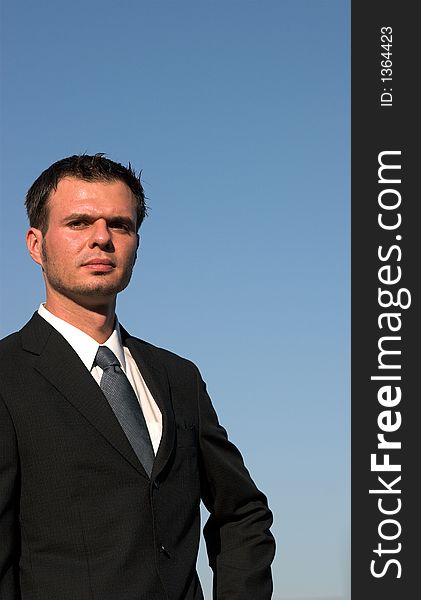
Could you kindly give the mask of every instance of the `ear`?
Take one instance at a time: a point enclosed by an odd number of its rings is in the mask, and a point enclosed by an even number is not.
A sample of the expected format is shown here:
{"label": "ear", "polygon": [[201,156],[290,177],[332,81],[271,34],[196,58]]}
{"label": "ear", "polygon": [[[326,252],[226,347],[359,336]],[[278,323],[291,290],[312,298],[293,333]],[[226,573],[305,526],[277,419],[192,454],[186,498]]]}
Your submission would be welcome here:
{"label": "ear", "polygon": [[43,266],[42,248],[43,236],[41,230],[31,227],[28,231],[26,235],[26,242],[29,253],[32,259],[39,265]]}

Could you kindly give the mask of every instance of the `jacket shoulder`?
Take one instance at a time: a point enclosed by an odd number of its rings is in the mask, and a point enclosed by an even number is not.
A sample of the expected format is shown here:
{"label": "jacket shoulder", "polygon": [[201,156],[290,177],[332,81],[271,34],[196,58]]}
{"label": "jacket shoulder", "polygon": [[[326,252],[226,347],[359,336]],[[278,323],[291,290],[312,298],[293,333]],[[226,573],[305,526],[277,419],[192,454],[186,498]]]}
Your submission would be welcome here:
{"label": "jacket shoulder", "polygon": [[10,356],[11,353],[15,354],[15,352],[21,349],[21,332],[19,331],[10,334],[4,338],[0,340],[0,355],[2,358],[5,357]]}
{"label": "jacket shoulder", "polygon": [[18,355],[24,356],[28,352],[31,354],[38,354],[41,352],[53,330],[53,329],[36,311],[32,317],[19,331],[15,332],[0,340],[0,355],[3,361],[8,359],[15,360]]}
{"label": "jacket shoulder", "polygon": [[123,335],[123,343],[127,343],[129,350],[131,345],[136,347],[145,355],[149,357],[151,362],[155,364],[159,364],[170,372],[176,372],[179,374],[182,372],[188,373],[196,376],[199,372],[197,366],[191,360],[181,356],[172,351],[155,345],[148,341],[126,334],[127,337]]}
{"label": "jacket shoulder", "polygon": [[143,340],[139,338],[134,338],[137,342],[143,345],[146,350],[157,357],[164,362],[169,364],[174,363],[178,365],[182,365],[193,368],[197,368],[195,364],[191,360],[165,348],[160,347],[155,345],[148,341]]}

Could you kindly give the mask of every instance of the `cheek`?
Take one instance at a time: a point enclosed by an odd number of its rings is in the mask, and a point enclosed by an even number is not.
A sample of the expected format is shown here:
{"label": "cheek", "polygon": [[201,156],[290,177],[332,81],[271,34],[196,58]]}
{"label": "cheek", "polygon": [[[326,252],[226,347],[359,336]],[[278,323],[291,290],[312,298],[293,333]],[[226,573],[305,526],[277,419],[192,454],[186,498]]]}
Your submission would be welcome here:
{"label": "cheek", "polygon": [[80,238],[76,238],[72,236],[64,236],[62,235],[58,236],[52,235],[44,238],[44,249],[49,261],[53,261],[60,264],[70,264],[75,261],[75,259],[83,248],[83,243]]}
{"label": "cheek", "polygon": [[137,249],[137,245],[132,245],[125,248],[124,249],[121,255],[123,257],[124,255],[123,263],[128,267],[132,267],[134,264],[136,259]]}
{"label": "cheek", "polygon": [[85,245],[85,236],[81,235],[81,232],[78,232],[78,235],[75,235],[75,232],[70,232],[66,235],[61,235],[56,237],[54,241],[55,246],[58,252],[61,252],[62,254],[69,253],[75,254],[82,249]]}

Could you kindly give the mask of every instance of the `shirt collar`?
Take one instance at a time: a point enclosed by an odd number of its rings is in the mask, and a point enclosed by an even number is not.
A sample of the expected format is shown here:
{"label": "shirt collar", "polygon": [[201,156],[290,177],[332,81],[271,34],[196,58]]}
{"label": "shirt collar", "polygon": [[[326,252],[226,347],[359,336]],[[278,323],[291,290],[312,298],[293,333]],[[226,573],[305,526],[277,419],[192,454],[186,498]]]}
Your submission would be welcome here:
{"label": "shirt collar", "polygon": [[[86,367],[90,372],[94,364],[94,362],[98,348],[100,344],[90,336],[73,325],[54,315],[41,303],[37,313],[48,322],[62,335],[75,351]],[[121,339],[120,327],[116,316],[114,330],[108,339],[102,344],[111,349],[119,361],[124,371],[126,370],[124,351]]]}

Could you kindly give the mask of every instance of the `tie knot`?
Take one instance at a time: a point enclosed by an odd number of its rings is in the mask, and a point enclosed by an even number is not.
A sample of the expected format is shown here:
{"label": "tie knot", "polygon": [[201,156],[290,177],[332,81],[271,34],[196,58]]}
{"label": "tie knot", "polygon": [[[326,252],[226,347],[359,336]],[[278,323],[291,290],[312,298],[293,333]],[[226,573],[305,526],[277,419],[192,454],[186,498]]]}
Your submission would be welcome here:
{"label": "tie knot", "polygon": [[108,347],[104,346],[99,346],[96,356],[95,361],[98,366],[102,369],[105,370],[110,367],[114,366],[115,367],[120,367],[120,363],[115,355]]}

